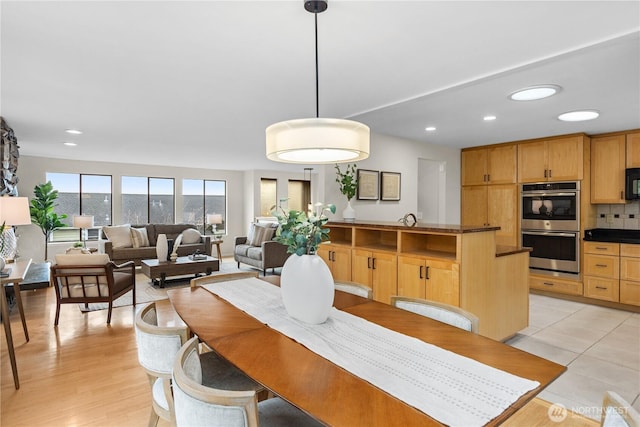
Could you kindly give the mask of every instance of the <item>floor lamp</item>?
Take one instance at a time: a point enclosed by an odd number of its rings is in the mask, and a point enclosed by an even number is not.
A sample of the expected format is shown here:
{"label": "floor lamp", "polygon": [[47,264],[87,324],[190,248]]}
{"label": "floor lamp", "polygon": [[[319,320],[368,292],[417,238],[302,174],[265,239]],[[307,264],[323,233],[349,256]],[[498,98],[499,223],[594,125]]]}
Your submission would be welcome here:
{"label": "floor lamp", "polygon": [[90,215],[73,215],[73,227],[80,228],[81,238],[83,242],[83,246],[86,250],[86,229],[94,227],[94,216]]}
{"label": "floor lamp", "polygon": [[0,253],[0,257],[4,260],[11,262],[15,259],[17,252],[17,238],[14,231],[14,226],[31,224],[31,219],[29,207],[28,198],[24,197],[2,196],[0,199],[0,224],[4,225],[0,238],[2,241],[2,250]]}

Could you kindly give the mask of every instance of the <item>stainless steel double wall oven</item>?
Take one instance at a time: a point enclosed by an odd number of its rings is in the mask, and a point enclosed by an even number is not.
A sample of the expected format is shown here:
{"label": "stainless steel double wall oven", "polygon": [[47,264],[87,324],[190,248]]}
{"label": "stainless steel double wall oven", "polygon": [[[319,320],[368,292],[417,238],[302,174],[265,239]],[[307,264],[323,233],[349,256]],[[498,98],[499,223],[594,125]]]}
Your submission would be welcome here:
{"label": "stainless steel double wall oven", "polygon": [[521,228],[522,246],[531,247],[530,260],[530,268],[533,272],[552,275],[573,277],[579,275],[580,269],[580,182],[553,182],[522,184],[521,191]]}

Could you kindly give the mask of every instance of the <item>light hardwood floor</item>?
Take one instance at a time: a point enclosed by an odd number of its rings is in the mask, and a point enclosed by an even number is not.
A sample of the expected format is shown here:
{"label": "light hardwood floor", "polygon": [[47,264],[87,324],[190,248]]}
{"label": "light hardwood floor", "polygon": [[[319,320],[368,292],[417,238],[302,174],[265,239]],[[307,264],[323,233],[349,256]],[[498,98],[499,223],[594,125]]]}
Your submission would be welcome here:
{"label": "light hardwood floor", "polygon": [[[150,387],[145,373],[138,363],[133,321],[135,312],[132,307],[114,308],[111,326],[106,325],[106,310],[82,314],[75,304],[62,305],[58,329],[53,327],[55,311],[55,294],[53,288],[22,292],[30,338],[26,343],[16,308],[12,309],[11,320],[21,388],[15,391],[7,351],[5,337],[1,336],[1,403],[0,426],[146,426],[150,411]],[[160,420],[158,426],[169,426],[166,422]]]}

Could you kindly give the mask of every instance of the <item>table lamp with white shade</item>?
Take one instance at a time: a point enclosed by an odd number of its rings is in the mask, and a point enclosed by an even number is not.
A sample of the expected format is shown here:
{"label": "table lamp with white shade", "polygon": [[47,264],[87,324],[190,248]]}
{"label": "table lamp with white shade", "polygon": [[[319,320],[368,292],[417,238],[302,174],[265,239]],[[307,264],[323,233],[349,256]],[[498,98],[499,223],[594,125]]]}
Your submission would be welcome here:
{"label": "table lamp with white shade", "polygon": [[94,227],[94,216],[90,215],[73,215],[73,227],[79,228],[81,233],[81,238],[83,242],[83,247],[86,248],[86,229]]}
{"label": "table lamp with white shade", "polygon": [[4,196],[0,198],[0,223],[4,226],[0,236],[0,246],[2,250],[0,252],[0,262],[1,266],[0,270],[4,269],[5,261],[12,262],[16,255],[17,251],[17,239],[13,227],[15,226],[31,224],[31,219],[28,198],[24,197]]}
{"label": "table lamp with white shade", "polygon": [[222,216],[221,214],[217,214],[213,213],[215,214],[207,214],[207,224],[211,226],[212,232],[215,236],[217,229],[216,231],[217,227],[218,224],[222,224]]}

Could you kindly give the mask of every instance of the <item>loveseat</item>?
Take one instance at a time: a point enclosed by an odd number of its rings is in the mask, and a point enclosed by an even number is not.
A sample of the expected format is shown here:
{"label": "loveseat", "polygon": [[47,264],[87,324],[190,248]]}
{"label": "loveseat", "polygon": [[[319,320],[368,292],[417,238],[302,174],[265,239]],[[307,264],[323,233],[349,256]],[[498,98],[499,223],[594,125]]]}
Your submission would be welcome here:
{"label": "loveseat", "polygon": [[272,240],[278,225],[277,223],[268,223],[260,224],[252,223],[248,236],[235,237],[234,255],[234,259],[238,264],[238,268],[243,263],[261,269],[266,276],[266,269],[281,267],[290,255],[287,251],[287,246]]}
{"label": "loveseat", "polygon": [[136,265],[140,265],[142,259],[153,259],[157,258],[155,245],[159,234],[166,234],[167,238],[175,240],[179,234],[183,235],[181,243],[177,250],[178,256],[184,256],[192,254],[197,250],[201,253],[211,255],[211,243],[210,236],[201,235],[194,225],[188,224],[157,224],[135,225],[126,224],[118,226],[103,227],[99,243],[99,251],[109,255],[110,260],[117,264],[128,261],[134,261]]}

